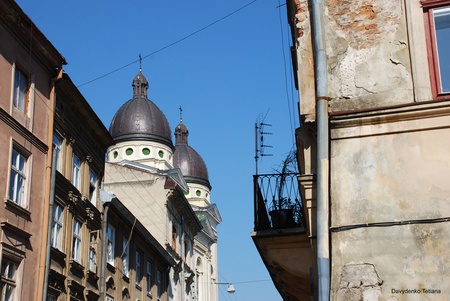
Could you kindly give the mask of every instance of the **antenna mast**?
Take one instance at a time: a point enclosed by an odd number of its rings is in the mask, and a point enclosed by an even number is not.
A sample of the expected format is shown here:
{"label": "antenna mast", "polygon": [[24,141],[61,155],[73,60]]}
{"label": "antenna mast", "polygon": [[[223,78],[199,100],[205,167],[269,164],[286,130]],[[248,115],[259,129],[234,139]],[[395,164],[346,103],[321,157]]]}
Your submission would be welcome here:
{"label": "antenna mast", "polygon": [[273,148],[273,146],[268,145],[264,144],[264,135],[270,135],[274,134],[270,132],[265,132],[264,129],[265,126],[273,126],[270,124],[265,123],[262,121],[260,122],[256,122],[255,125],[255,159],[256,171],[256,175],[258,175],[258,161],[259,157],[269,156],[273,156],[273,154],[266,154],[264,151],[265,148]]}

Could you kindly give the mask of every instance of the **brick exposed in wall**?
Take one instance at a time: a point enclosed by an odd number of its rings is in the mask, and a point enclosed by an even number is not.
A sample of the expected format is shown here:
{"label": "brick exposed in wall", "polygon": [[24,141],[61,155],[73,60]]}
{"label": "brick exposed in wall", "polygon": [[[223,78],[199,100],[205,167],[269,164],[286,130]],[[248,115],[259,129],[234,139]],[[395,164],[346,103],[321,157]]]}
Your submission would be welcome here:
{"label": "brick exposed in wall", "polygon": [[399,24],[402,12],[401,7],[401,2],[397,0],[388,1],[374,0],[328,0],[327,9],[328,7],[328,14],[334,30],[344,36],[350,46],[354,49],[360,49],[369,48],[377,45],[386,34],[394,32]]}
{"label": "brick exposed in wall", "polygon": [[340,284],[336,296],[336,301],[358,301],[362,300],[369,301],[378,301],[381,294],[381,286],[383,282],[379,277],[373,264],[367,263],[362,263],[360,264],[348,264],[343,267],[340,279]]}

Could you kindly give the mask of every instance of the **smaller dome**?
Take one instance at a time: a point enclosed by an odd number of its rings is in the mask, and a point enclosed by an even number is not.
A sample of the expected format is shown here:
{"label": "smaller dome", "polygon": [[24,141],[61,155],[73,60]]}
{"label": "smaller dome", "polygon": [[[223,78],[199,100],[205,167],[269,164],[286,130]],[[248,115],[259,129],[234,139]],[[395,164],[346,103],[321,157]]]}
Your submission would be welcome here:
{"label": "smaller dome", "polygon": [[189,132],[186,126],[180,121],[180,124],[176,127],[175,134],[176,140],[175,151],[173,155],[173,166],[180,169],[187,183],[195,183],[203,185],[211,189],[207,168],[205,163],[201,156],[191,147],[188,144],[187,139]]}

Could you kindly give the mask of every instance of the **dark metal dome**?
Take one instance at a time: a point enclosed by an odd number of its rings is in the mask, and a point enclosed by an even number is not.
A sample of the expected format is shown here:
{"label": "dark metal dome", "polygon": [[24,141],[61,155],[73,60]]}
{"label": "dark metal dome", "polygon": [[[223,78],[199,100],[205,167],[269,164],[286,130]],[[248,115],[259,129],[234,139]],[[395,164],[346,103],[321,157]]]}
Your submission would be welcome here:
{"label": "dark metal dome", "polygon": [[188,145],[187,138],[189,132],[186,126],[180,122],[175,131],[176,142],[175,149],[173,156],[173,164],[175,168],[180,168],[181,171],[187,183],[195,183],[207,186],[211,190],[207,168],[205,163],[201,156],[191,147]]}
{"label": "dark metal dome", "polygon": [[173,148],[171,137],[171,129],[167,119],[161,110],[151,101],[147,97],[148,82],[141,72],[133,79],[133,98],[122,105],[116,113],[111,123],[109,131],[116,142],[131,140],[148,140],[162,143]]}

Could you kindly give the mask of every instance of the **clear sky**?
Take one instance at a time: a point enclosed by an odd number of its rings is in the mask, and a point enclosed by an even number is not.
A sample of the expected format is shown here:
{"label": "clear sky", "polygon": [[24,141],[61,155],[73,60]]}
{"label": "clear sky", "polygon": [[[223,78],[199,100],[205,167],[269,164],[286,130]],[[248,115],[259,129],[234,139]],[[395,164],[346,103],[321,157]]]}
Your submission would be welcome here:
{"label": "clear sky", "polygon": [[120,106],[132,97],[132,80],[139,71],[139,54],[142,58],[142,69],[149,82],[148,96],[165,114],[173,130],[180,120],[179,106],[183,109],[183,122],[189,129],[189,144],[205,159],[212,187],[211,201],[218,205],[223,221],[219,226],[219,273],[221,282],[232,282],[237,290],[234,295],[227,294],[225,285],[220,285],[219,300],[260,301],[282,301],[250,237],[253,226],[253,195],[252,176],[255,172],[255,146],[254,123],[265,115],[265,122],[273,126],[266,130],[274,134],[266,136],[265,144],[274,146],[266,152],[274,156],[261,158],[259,166],[259,173],[273,173],[294,143],[294,128],[298,126],[297,93],[293,84],[289,46],[291,42],[283,0],[171,0],[121,0],[100,1],[84,0],[46,1],[20,0],[16,1],[44,34],[66,59],[69,64],[64,68],[108,129],[113,116]]}

